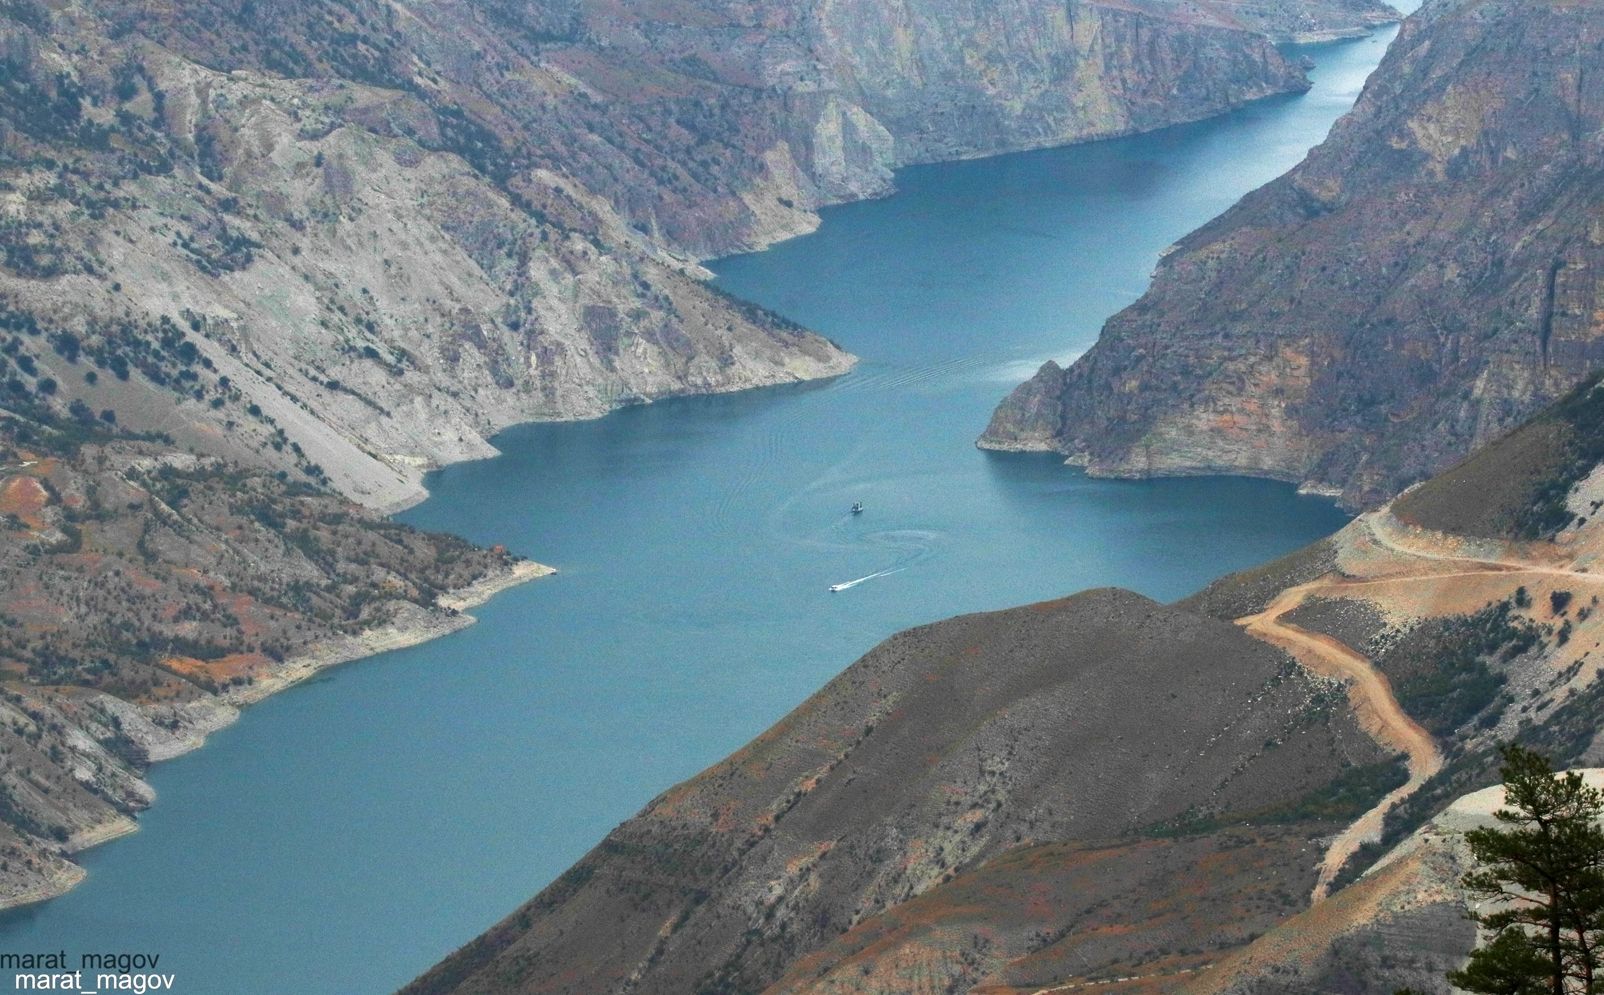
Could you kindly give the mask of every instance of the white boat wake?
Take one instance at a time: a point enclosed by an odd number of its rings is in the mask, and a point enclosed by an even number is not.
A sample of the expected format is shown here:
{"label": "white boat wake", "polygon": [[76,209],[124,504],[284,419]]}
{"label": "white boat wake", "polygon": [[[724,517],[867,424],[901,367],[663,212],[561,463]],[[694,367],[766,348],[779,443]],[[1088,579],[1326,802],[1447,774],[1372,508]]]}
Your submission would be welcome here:
{"label": "white boat wake", "polygon": [[895,567],[852,580],[836,584],[830,585],[829,592],[835,592],[843,591],[869,581],[902,571],[905,567]]}

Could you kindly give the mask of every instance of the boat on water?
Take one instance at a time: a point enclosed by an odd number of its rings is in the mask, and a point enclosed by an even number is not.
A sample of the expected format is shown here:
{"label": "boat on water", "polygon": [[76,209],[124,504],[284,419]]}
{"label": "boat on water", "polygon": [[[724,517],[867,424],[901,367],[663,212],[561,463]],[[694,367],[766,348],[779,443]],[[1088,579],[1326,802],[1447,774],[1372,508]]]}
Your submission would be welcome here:
{"label": "boat on water", "polygon": [[859,501],[853,504],[850,510],[853,515],[863,514],[864,509],[863,502]]}
{"label": "boat on water", "polygon": [[835,584],[829,586],[828,590],[833,593],[842,591],[851,586],[849,583],[841,583]]}

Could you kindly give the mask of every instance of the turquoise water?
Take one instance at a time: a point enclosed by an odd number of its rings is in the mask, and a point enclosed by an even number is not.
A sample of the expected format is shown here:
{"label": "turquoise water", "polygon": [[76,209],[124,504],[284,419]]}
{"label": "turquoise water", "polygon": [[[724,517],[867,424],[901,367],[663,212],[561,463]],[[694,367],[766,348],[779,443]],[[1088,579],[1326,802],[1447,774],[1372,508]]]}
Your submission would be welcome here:
{"label": "turquoise water", "polygon": [[[721,285],[824,331],[864,359],[857,372],[831,383],[652,405],[590,423],[520,427],[497,439],[506,456],[437,473],[431,500],[403,518],[509,547],[561,568],[561,575],[507,593],[479,611],[481,624],[447,639],[347,666],[257,706],[204,749],[151,772],[161,800],[142,820],[143,832],[85,854],[89,881],[66,897],[0,921],[0,949],[158,953],[183,994],[349,995],[390,991],[526,899],[658,791],[741,745],[883,637],[911,624],[1117,583],[1165,600],[1331,532],[1344,520],[1331,506],[1279,484],[1241,479],[1095,482],[1047,457],[987,454],[972,448],[995,403],[1043,359],[1084,349],[1105,317],[1138,296],[1159,250],[1297,160],[1354,100],[1386,37],[1314,48],[1316,89],[1209,122],[1128,140],[904,171],[896,198],[828,210],[820,233],[715,266]],[[833,595],[827,586],[879,573],[878,577]]]}

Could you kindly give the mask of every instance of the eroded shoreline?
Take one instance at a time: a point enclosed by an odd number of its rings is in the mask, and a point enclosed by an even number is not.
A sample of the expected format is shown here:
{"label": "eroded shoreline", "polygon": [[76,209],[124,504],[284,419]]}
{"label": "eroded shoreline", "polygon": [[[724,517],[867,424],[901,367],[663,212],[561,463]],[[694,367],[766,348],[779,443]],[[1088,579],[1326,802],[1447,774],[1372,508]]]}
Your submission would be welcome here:
{"label": "eroded shoreline", "polygon": [[[515,586],[556,573],[555,568],[530,560],[520,560],[503,570],[440,596],[435,608],[424,608],[404,602],[397,604],[397,617],[387,623],[353,635],[328,640],[286,661],[249,685],[216,696],[190,716],[193,721],[164,741],[144,743],[149,765],[179,757],[203,746],[210,734],[237,721],[243,709],[336,666],[425,643],[467,628],[478,620],[466,611]],[[87,878],[85,868],[68,858],[91,848],[138,831],[139,823],[133,816],[118,811],[115,816],[77,830],[49,858],[51,862],[32,879],[0,895],[0,912],[35,904],[62,896]],[[143,783],[143,772],[130,766],[133,775]]]}

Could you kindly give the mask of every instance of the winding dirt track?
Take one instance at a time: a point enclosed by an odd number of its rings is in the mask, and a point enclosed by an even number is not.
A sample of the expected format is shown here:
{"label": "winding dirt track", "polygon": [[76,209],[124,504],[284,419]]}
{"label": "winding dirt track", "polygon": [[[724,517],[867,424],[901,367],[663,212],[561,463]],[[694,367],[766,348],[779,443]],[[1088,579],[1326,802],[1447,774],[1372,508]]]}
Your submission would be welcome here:
{"label": "winding dirt track", "polygon": [[1411,543],[1406,532],[1386,510],[1362,519],[1371,538],[1383,548],[1402,557],[1458,566],[1466,569],[1449,572],[1431,570],[1364,579],[1325,578],[1286,589],[1262,612],[1236,620],[1249,634],[1284,649],[1311,672],[1345,681],[1352,707],[1363,728],[1381,744],[1405,754],[1410,778],[1338,835],[1326,852],[1312,897],[1317,904],[1327,896],[1334,876],[1362,843],[1379,838],[1385,813],[1442,768],[1442,756],[1430,734],[1409,716],[1398,703],[1387,678],[1371,660],[1335,638],[1300,628],[1282,619],[1315,593],[1339,597],[1346,591],[1433,580],[1524,574],[1560,576],[1589,585],[1600,585],[1604,577],[1549,564],[1517,559],[1489,559],[1440,552]]}
{"label": "winding dirt track", "polygon": [[[1377,589],[1432,581],[1483,578],[1493,575],[1562,577],[1583,585],[1604,588],[1604,575],[1511,555],[1496,558],[1470,556],[1431,547],[1440,540],[1427,533],[1416,534],[1385,509],[1357,520],[1375,544],[1398,558],[1399,571],[1375,576],[1347,577],[1335,573],[1282,591],[1263,611],[1235,620],[1248,634],[1284,650],[1311,672],[1343,681],[1360,726],[1380,744],[1405,755],[1410,778],[1341,832],[1329,845],[1310,901],[1315,905],[1326,899],[1334,876],[1363,843],[1379,838],[1385,813],[1441,769],[1444,760],[1432,736],[1401,708],[1385,675],[1368,658],[1336,638],[1286,622],[1283,618],[1313,596],[1338,597],[1352,595],[1378,597]],[[1160,974],[1071,982],[1035,990],[1031,995],[1050,995],[1172,976]],[[1172,973],[1177,975],[1204,972],[1214,965],[1206,964]],[[1418,561],[1419,570],[1409,569],[1410,560]]]}
{"label": "winding dirt track", "polygon": [[1315,903],[1324,899],[1336,874],[1363,842],[1379,837],[1384,813],[1442,768],[1442,756],[1431,736],[1400,707],[1385,675],[1367,658],[1333,637],[1312,632],[1281,620],[1284,615],[1301,605],[1312,589],[1327,587],[1317,583],[1287,589],[1263,612],[1236,620],[1249,634],[1284,649],[1311,672],[1345,681],[1350,702],[1362,728],[1380,743],[1406,755],[1410,778],[1349,826],[1333,842],[1324,856],[1312,898]]}

